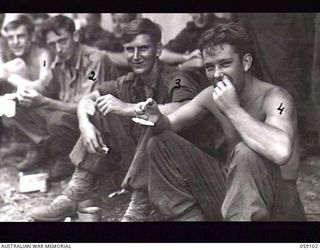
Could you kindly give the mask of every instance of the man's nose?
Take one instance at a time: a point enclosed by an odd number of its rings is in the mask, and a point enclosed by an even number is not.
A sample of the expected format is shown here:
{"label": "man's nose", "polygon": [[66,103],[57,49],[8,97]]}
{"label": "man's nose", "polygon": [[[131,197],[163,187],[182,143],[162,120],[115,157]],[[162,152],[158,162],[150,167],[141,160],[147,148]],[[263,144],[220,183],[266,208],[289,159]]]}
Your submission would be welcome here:
{"label": "man's nose", "polygon": [[19,44],[19,40],[17,36],[14,36],[13,38],[13,42],[15,45]]}
{"label": "man's nose", "polygon": [[136,60],[140,58],[140,53],[138,48],[135,48],[134,51],[133,59]]}
{"label": "man's nose", "polygon": [[214,74],[214,78],[217,79],[221,76],[222,72],[221,72],[220,68],[216,67],[215,70]]}
{"label": "man's nose", "polygon": [[56,52],[59,53],[63,50],[62,49],[61,45],[57,44],[56,45]]}

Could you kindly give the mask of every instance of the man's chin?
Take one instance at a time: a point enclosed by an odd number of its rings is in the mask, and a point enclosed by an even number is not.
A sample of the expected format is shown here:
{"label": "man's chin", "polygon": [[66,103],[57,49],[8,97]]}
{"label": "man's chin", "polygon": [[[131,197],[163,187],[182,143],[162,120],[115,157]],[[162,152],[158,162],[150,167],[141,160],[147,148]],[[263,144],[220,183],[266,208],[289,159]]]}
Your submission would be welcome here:
{"label": "man's chin", "polygon": [[13,51],[12,54],[13,52],[14,56],[19,57],[23,56],[25,54],[24,51]]}
{"label": "man's chin", "polygon": [[145,73],[147,71],[143,68],[134,68],[133,70],[135,74],[140,75]]}

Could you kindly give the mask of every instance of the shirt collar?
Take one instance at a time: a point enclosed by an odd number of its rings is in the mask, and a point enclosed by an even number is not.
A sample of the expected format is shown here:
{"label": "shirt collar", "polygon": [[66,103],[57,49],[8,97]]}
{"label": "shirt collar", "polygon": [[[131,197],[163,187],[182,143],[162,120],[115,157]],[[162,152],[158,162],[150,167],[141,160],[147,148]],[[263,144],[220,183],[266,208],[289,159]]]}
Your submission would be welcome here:
{"label": "shirt collar", "polygon": [[[154,67],[156,67],[155,75],[153,77],[151,85],[148,85],[149,88],[155,89],[159,80],[160,74],[160,72],[162,72],[163,65],[158,59],[155,63]],[[132,74],[130,75],[129,73],[127,79],[129,78],[129,80],[134,81],[133,86],[133,87],[137,87],[138,84],[142,84],[143,82],[140,76],[131,72]]]}
{"label": "shirt collar", "polygon": [[69,66],[73,67],[77,70],[79,70],[80,69],[81,59],[83,55],[83,50],[84,50],[83,46],[78,43],[76,43],[75,52],[71,58],[67,63]]}

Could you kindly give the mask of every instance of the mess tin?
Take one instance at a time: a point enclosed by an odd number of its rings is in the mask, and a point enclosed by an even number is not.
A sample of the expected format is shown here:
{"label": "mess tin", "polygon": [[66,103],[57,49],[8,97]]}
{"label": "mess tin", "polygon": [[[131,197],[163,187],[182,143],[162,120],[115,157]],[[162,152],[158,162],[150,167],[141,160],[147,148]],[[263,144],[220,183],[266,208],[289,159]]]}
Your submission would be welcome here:
{"label": "mess tin", "polygon": [[101,208],[97,207],[84,207],[86,208],[81,208],[77,213],[80,221],[83,222],[97,222],[101,221],[101,218],[102,212]]}

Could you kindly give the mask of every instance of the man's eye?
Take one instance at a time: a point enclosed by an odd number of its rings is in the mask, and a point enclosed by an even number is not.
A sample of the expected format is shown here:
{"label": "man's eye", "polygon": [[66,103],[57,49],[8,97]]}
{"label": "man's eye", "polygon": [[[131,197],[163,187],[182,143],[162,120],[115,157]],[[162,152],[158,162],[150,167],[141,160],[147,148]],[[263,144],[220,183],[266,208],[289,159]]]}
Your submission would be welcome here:
{"label": "man's eye", "polygon": [[141,49],[141,51],[147,51],[149,48],[149,46],[143,46],[139,49]]}
{"label": "man's eye", "polygon": [[125,48],[127,52],[133,53],[132,52],[135,50],[131,47],[128,47],[126,48]]}
{"label": "man's eye", "polygon": [[227,63],[223,63],[222,62],[221,67],[225,67],[223,68],[228,67],[232,64],[229,62],[225,62]]}
{"label": "man's eye", "polygon": [[211,66],[207,66],[206,69],[206,71],[211,71],[215,68]]}
{"label": "man's eye", "polygon": [[63,40],[61,41],[60,42],[61,45],[66,45],[67,43],[67,41],[65,40]]}

